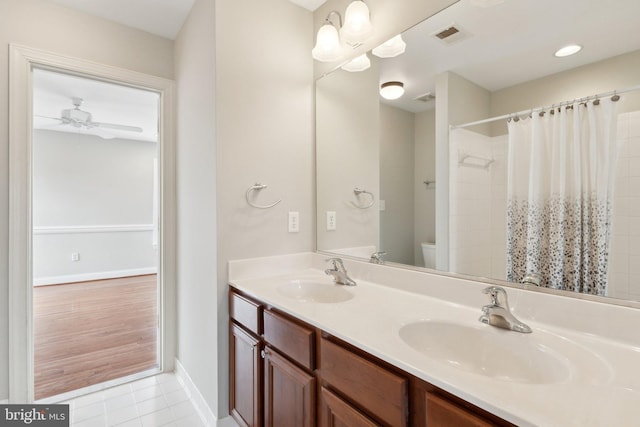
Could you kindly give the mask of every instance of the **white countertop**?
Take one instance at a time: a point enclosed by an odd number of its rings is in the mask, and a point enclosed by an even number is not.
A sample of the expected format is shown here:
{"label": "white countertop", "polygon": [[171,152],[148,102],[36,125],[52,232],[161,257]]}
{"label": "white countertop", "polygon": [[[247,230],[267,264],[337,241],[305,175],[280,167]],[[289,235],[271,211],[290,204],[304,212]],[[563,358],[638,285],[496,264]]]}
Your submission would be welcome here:
{"label": "white countertop", "polygon": [[[516,289],[507,289],[513,314],[533,329],[533,334],[521,334],[481,324],[478,320],[487,297],[480,292],[487,284],[477,282],[349,260],[344,262],[357,286],[344,289],[354,296],[349,300],[333,303],[301,301],[283,293],[281,286],[294,280],[305,279],[330,283],[332,278],[324,274],[324,256],[309,253],[286,256],[233,261],[229,265],[229,281],[234,287],[364,350],[379,358],[509,421],[520,426],[640,426],[640,310]],[[551,383],[517,382],[499,379],[455,367],[445,361],[429,358],[400,339],[399,331],[402,326],[424,320],[453,323],[479,329],[482,333],[495,334],[496,339],[507,338],[511,342],[558,350],[563,359],[561,379]],[[471,355],[479,349],[469,348]]]}

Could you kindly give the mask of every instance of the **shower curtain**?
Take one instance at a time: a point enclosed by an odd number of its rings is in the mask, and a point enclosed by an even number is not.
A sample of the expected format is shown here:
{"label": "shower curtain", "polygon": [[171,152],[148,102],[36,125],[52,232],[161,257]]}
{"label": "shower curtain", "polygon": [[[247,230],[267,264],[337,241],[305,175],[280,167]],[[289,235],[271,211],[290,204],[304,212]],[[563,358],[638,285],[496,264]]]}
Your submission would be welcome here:
{"label": "shower curtain", "polygon": [[592,102],[574,105],[541,115],[534,113],[531,118],[509,122],[507,246],[507,277],[509,281],[522,282],[525,276],[535,274],[541,281],[541,286],[606,296],[613,196],[614,168],[617,152],[616,130],[617,126],[616,102],[604,98],[596,105]]}

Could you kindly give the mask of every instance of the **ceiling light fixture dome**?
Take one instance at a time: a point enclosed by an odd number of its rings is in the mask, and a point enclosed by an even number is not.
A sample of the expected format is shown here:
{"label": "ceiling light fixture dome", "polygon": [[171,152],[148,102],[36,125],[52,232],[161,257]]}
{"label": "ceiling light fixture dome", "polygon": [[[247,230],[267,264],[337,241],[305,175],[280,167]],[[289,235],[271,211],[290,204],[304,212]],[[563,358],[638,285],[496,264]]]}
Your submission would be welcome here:
{"label": "ceiling light fixture dome", "polygon": [[341,67],[343,70],[351,72],[358,72],[363,71],[370,68],[371,63],[368,56],[365,52],[364,54],[360,55]]}
{"label": "ceiling light fixture dome", "polygon": [[370,19],[370,14],[369,9],[363,0],[355,0],[350,3],[345,12],[344,19],[344,24],[340,30],[340,34],[344,42],[349,45],[354,46],[361,44],[372,34],[372,25]]}
{"label": "ceiling light fixture dome", "polygon": [[555,52],[554,56],[559,57],[564,57],[572,55],[578,53],[581,49],[582,51],[582,46],[576,44],[573,44],[562,47]]}
{"label": "ceiling light fixture dome", "polygon": [[343,55],[337,28],[327,19],[324,25],[318,30],[315,47],[312,50],[312,57],[317,60],[323,62],[333,62],[338,60]]}
{"label": "ceiling light fixture dome", "polygon": [[373,49],[372,52],[375,55],[381,58],[391,58],[399,55],[405,52],[406,44],[402,38],[400,34],[388,40],[379,46]]}
{"label": "ceiling light fixture dome", "polygon": [[380,95],[384,98],[388,100],[394,100],[400,98],[404,93],[404,83],[397,81],[391,81],[383,83],[380,87]]}

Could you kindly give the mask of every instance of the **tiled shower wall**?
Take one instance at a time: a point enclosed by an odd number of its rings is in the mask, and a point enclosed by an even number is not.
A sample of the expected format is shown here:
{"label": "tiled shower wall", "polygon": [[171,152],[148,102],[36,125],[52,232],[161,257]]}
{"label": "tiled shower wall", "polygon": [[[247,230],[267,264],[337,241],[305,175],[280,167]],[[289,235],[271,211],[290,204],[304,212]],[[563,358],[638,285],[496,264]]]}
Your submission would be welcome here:
{"label": "tiled shower wall", "polygon": [[640,111],[620,114],[618,118],[618,130],[619,152],[616,179],[614,190],[613,219],[610,259],[608,296],[616,298],[640,300]]}
{"label": "tiled shower wall", "polygon": [[[451,185],[450,204],[450,271],[462,274],[500,279],[504,279],[506,272],[506,210],[507,178],[507,136],[490,137],[464,129],[457,129],[452,132],[450,147],[450,181]],[[464,153],[486,159],[494,159],[487,169],[471,167],[460,163],[460,158]],[[480,162],[474,159],[467,161],[475,163]],[[485,243],[490,241],[490,249]]]}

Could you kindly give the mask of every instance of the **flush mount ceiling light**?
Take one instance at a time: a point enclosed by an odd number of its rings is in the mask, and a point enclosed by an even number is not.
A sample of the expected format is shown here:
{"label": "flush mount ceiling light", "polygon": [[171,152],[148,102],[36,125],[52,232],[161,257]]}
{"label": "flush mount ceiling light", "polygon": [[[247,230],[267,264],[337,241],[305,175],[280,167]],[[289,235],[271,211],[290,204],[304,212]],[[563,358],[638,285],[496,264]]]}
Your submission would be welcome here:
{"label": "flush mount ceiling light", "polygon": [[404,93],[404,86],[402,82],[394,81],[390,81],[382,84],[380,88],[380,95],[384,98],[388,100],[394,100],[400,98]]}
{"label": "flush mount ceiling light", "polygon": [[391,58],[399,55],[405,52],[406,44],[403,40],[400,34],[390,39],[381,45],[373,49],[372,52],[375,55],[381,58]]}
{"label": "flush mount ceiling light", "polygon": [[341,17],[339,13],[335,11],[331,11],[328,15],[323,24],[318,31],[316,39],[316,44],[312,51],[312,57],[317,60],[323,62],[334,62],[341,58],[343,54],[343,49],[339,37],[338,30],[330,19],[332,14],[336,14],[341,24]]}
{"label": "flush mount ceiling light", "polygon": [[582,46],[574,44],[573,44],[562,47],[555,52],[554,56],[559,57],[565,57],[578,53],[582,48]]}
{"label": "flush mount ceiling light", "polygon": [[359,56],[355,58],[348,63],[342,66],[341,68],[346,71],[353,72],[358,72],[363,71],[369,68],[371,64],[368,56],[365,52],[365,54]]}
{"label": "flush mount ceiling light", "polygon": [[355,0],[350,3],[345,12],[345,20],[340,32],[343,42],[354,47],[361,44],[372,34],[372,25],[370,19],[370,13],[366,4],[361,0]]}

